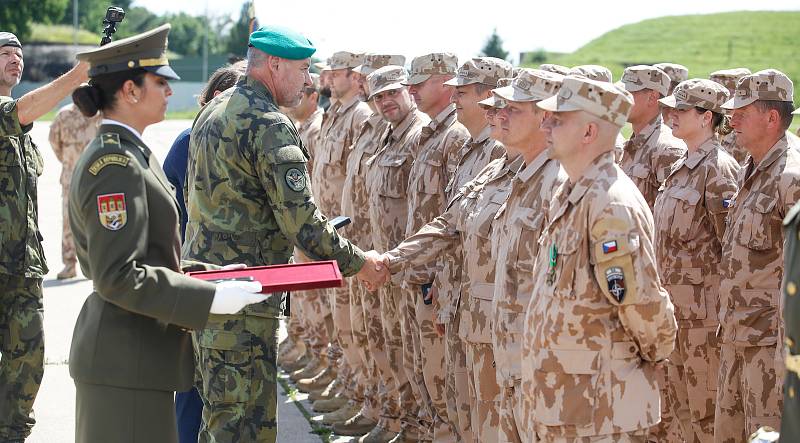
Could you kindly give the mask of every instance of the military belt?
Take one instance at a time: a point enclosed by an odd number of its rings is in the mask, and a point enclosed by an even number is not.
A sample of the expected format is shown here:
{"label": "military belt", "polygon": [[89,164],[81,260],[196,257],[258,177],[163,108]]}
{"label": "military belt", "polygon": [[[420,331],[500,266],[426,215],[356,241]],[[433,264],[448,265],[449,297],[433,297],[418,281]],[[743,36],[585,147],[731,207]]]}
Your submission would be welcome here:
{"label": "military belt", "polygon": [[800,377],[800,355],[787,355],[785,358],[786,366],[787,370],[793,372]]}

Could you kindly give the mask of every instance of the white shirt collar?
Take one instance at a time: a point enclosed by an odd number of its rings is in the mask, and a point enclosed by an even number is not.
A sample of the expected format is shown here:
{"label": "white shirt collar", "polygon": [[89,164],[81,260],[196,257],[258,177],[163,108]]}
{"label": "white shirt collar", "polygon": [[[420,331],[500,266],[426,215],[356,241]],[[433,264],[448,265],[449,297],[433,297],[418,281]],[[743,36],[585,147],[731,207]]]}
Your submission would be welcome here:
{"label": "white shirt collar", "polygon": [[142,143],[145,144],[141,134],[137,130],[130,126],[121,122],[111,119],[103,118],[101,124],[104,125],[110,124],[111,125],[117,125],[122,127],[128,130],[132,133],[137,136]]}

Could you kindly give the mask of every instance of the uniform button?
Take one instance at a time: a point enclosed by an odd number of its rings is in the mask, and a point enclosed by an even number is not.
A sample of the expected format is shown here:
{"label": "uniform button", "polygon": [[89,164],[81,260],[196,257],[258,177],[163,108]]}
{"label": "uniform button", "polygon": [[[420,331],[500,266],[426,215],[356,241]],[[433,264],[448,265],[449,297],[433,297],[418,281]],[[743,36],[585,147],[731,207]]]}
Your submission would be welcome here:
{"label": "uniform button", "polygon": [[790,398],[794,398],[795,396],[795,391],[793,387],[789,387],[788,393]]}
{"label": "uniform button", "polygon": [[786,286],[786,291],[789,296],[793,296],[796,294],[797,290],[797,285],[793,282],[788,282]]}

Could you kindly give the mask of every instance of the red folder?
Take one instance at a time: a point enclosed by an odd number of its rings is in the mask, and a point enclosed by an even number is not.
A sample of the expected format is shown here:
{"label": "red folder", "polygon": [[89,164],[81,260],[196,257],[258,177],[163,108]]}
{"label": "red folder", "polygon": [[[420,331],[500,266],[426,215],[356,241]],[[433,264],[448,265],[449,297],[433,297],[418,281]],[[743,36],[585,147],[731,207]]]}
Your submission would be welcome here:
{"label": "red folder", "polygon": [[191,272],[186,274],[207,281],[240,279],[245,280],[259,281],[263,287],[261,293],[268,293],[339,287],[343,286],[343,280],[336,261],[320,261],[301,263],[253,267],[234,270],[222,270]]}

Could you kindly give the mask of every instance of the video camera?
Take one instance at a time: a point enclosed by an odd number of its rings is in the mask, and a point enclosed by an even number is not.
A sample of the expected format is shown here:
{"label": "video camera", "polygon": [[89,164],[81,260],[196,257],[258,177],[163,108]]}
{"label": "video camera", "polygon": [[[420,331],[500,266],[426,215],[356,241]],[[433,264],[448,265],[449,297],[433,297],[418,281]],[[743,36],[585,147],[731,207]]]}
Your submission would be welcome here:
{"label": "video camera", "polygon": [[111,42],[112,40],[111,36],[116,32],[116,27],[118,23],[122,22],[125,16],[125,11],[119,7],[112,6],[107,9],[106,15],[103,21],[104,27],[102,32],[104,35],[100,44],[102,46]]}

